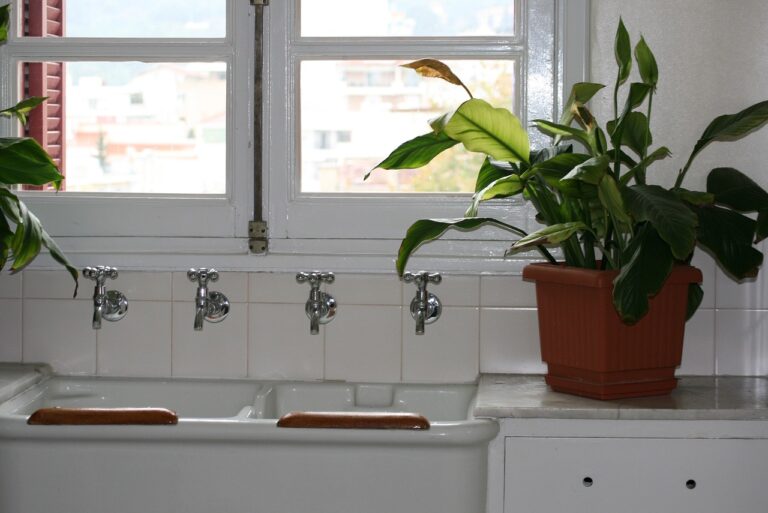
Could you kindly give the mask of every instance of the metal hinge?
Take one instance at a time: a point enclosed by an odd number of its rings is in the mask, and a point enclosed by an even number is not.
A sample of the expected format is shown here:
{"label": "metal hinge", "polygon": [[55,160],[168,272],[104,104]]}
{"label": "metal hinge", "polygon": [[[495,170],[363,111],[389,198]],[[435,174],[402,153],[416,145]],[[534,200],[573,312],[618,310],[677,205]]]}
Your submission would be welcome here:
{"label": "metal hinge", "polygon": [[249,248],[251,253],[258,254],[263,254],[267,252],[267,223],[264,221],[250,221],[248,226],[249,230]]}
{"label": "metal hinge", "polygon": [[251,5],[258,6],[268,6],[270,0],[250,0]]}

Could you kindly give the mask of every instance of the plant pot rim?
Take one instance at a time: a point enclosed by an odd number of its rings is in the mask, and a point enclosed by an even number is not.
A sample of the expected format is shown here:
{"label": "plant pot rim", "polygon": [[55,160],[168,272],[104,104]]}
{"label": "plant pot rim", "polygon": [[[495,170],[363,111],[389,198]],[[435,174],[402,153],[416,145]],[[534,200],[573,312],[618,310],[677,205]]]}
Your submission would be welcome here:
{"label": "plant pot rim", "polygon": [[[619,274],[619,270],[603,270],[591,269],[568,266],[563,263],[553,264],[545,262],[528,264],[523,270],[522,276],[524,280],[560,283],[560,284],[599,288],[612,287],[614,279]],[[667,283],[700,283],[704,280],[700,269],[689,265],[680,264],[674,266],[667,279]]]}

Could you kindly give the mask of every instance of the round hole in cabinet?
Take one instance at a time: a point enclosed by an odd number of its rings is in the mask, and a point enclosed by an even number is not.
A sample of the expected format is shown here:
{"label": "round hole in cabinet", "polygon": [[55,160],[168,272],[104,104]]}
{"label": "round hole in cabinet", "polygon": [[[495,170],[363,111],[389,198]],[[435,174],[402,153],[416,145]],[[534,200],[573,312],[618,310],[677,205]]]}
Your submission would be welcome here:
{"label": "round hole in cabinet", "polygon": [[591,487],[593,484],[593,480],[592,478],[587,476],[588,477],[584,477],[582,482],[584,487]]}
{"label": "round hole in cabinet", "polygon": [[686,486],[687,488],[692,490],[692,489],[696,488],[697,484],[695,480],[691,479],[690,479],[686,481]]}

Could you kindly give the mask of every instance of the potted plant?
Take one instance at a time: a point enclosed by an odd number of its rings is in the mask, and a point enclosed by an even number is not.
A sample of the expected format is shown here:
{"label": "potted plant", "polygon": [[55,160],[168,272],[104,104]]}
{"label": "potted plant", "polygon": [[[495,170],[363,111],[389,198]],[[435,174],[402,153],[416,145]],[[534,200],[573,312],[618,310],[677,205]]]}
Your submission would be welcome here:
{"label": "potted plant", "polygon": [[[518,236],[507,253],[537,249],[548,263],[526,266],[522,277],[536,280],[542,357],[548,365],[547,381],[554,389],[601,399],[667,393],[675,387],[674,370],[681,362],[684,321],[691,317],[702,300],[701,272],[689,266],[696,244],[712,255],[722,269],[737,280],[756,276],[764,255],[753,246],[768,235],[768,194],[745,174],[726,166],[710,171],[705,192],[686,189],[683,182],[696,156],[711,142],[736,140],[763,126],[768,120],[768,100],[751,106],[737,113],[717,117],[705,129],[670,189],[653,184],[655,164],[670,156],[670,150],[654,141],[649,127],[658,78],[656,59],[642,37],[633,50],[641,81],[627,84],[633,64],[630,36],[620,20],[615,40],[615,52],[618,69],[613,91],[613,119],[601,126],[585,104],[604,86],[596,83],[575,83],[559,121],[533,120],[535,127],[553,138],[552,147],[531,150],[526,130],[512,113],[471,97],[452,112],[430,121],[431,131],[399,145],[377,168],[402,169],[421,167],[447,148],[462,143],[465,149],[487,155],[477,177],[474,195],[464,218],[418,220],[407,231],[395,263],[401,276],[410,255],[422,244],[440,237],[449,229],[470,230],[493,224]],[[483,201],[519,195],[533,204],[543,228],[531,233],[493,218],[477,216]],[[442,62],[426,58],[406,65],[425,76],[437,77],[466,88],[459,78]],[[558,245],[564,261],[558,262],[546,247]]]}
{"label": "potted plant", "polygon": [[[47,248],[53,258],[67,269],[75,281],[75,296],[77,292],[78,272],[71,264],[53,239],[43,228],[39,220],[14,193],[12,187],[20,185],[45,185],[51,183],[58,190],[64,177],[60,174],[55,164],[47,153],[34,139],[25,137],[1,137],[0,142],[0,271],[10,262],[11,273],[19,272],[35,259],[43,247]],[[30,97],[13,106],[0,111],[0,116],[17,118],[22,124],[26,123],[28,113],[43,102],[46,98]],[[6,42],[9,24],[9,5],[0,7],[0,44]]]}

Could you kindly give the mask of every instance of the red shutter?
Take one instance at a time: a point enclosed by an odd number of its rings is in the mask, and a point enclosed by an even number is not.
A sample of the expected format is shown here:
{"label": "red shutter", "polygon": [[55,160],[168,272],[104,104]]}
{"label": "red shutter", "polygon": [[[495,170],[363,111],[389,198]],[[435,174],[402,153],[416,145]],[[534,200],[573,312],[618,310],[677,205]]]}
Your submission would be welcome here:
{"label": "red shutter", "polygon": [[[24,63],[24,96],[43,96],[49,98],[44,104],[31,112],[26,130],[27,135],[34,138],[45,148],[55,161],[61,173],[65,175],[65,69],[63,63],[42,62],[42,63]],[[32,37],[60,37],[64,35],[64,8],[65,0],[24,0],[24,23],[25,35]],[[43,189],[40,187],[27,187],[27,189]]]}

